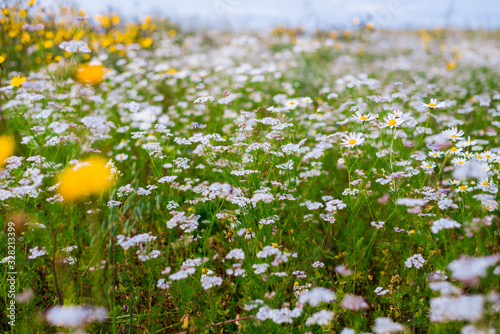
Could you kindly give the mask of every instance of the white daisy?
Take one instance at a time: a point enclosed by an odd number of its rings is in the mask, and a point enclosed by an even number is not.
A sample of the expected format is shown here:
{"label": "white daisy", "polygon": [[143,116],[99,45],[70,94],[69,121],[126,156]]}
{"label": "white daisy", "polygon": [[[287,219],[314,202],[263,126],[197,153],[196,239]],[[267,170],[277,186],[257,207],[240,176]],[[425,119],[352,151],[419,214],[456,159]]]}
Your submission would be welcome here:
{"label": "white daisy", "polygon": [[442,132],[447,138],[453,141],[461,140],[465,138],[461,137],[464,135],[464,131],[463,130],[459,130],[455,127],[453,127],[449,129]]}
{"label": "white daisy", "polygon": [[289,100],[285,103],[285,107],[290,110],[292,110],[296,108],[299,104],[300,103],[296,100]]}
{"label": "white daisy", "polygon": [[365,139],[363,138],[363,134],[361,133],[350,133],[345,135],[341,141],[341,146],[348,147],[352,147],[363,144]]}
{"label": "white daisy", "polygon": [[392,128],[400,126],[401,124],[405,122],[405,120],[404,119],[392,116],[392,118],[390,114],[386,116],[385,116],[383,120],[382,127],[388,127]]}
{"label": "white daisy", "polygon": [[115,157],[115,160],[120,161],[120,162],[125,160],[128,159],[128,155],[124,153],[119,153],[121,154],[117,154]]}
{"label": "white daisy", "polygon": [[374,115],[370,113],[363,115],[358,111],[355,113],[356,114],[350,117],[354,119],[355,120],[361,122],[368,122],[373,120],[376,118],[375,115]]}
{"label": "white daisy", "polygon": [[438,103],[437,99],[432,99],[432,97],[429,103],[426,103],[420,102],[421,105],[425,106],[430,109],[440,108],[444,108],[445,106],[445,102],[440,102]]}

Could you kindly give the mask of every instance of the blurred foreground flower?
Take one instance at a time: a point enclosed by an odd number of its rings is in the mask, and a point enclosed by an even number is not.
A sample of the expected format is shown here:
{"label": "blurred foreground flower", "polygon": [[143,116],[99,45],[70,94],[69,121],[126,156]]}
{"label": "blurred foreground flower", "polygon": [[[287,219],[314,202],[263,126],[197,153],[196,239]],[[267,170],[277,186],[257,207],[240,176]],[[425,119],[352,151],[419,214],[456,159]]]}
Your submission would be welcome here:
{"label": "blurred foreground flower", "polygon": [[97,195],[108,188],[112,183],[112,173],[111,168],[107,166],[106,160],[102,158],[90,158],[76,165],[76,166],[65,169],[59,176],[59,180],[60,184],[58,188],[59,194],[63,197],[65,201],[73,201],[89,195]]}
{"label": "blurred foreground flower", "polygon": [[101,65],[95,65],[83,64],[78,67],[76,71],[76,77],[80,83],[89,84],[95,85],[100,83],[103,81],[104,73],[104,67]]}
{"label": "blurred foreground flower", "polygon": [[16,76],[17,77],[13,77],[10,83],[10,85],[14,86],[15,87],[19,87],[26,81],[26,77]]}
{"label": "blurred foreground flower", "polygon": [[5,159],[6,159],[13,155],[15,147],[15,143],[13,138],[9,136],[0,136],[0,168],[2,168],[4,164]]}
{"label": "blurred foreground flower", "polygon": [[47,312],[46,317],[47,321],[53,325],[69,328],[76,328],[81,327],[90,322],[97,321],[101,322],[106,320],[108,316],[107,310],[101,307],[82,306],[68,305],[63,306],[54,306]]}

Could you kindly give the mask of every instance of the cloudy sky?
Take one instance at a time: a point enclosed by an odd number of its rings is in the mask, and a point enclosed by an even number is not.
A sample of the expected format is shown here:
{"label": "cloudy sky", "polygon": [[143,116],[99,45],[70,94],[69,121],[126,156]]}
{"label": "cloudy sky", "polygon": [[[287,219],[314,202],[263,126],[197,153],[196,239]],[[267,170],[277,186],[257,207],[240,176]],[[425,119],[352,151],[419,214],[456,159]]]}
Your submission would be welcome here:
{"label": "cloudy sky", "polygon": [[139,18],[148,14],[160,14],[176,21],[186,28],[210,27],[235,30],[250,29],[265,30],[278,24],[283,24],[291,26],[301,25],[307,28],[328,28],[349,26],[354,18],[359,18],[364,21],[370,20],[376,26],[383,28],[414,28],[444,26],[482,28],[486,29],[500,28],[500,0],[494,0],[302,0],[73,0],[77,6],[86,10],[90,15],[104,12],[111,9],[131,18]]}

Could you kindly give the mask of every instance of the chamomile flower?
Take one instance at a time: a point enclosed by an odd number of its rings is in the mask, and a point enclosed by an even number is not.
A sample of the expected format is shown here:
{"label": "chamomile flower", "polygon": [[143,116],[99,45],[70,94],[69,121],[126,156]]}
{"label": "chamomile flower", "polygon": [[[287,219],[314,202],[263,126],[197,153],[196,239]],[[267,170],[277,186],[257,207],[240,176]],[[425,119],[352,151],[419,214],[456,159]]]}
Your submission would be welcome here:
{"label": "chamomile flower", "polygon": [[403,111],[399,110],[395,110],[388,114],[388,117],[395,118],[405,119],[405,121],[408,117],[408,113],[405,114]]}
{"label": "chamomile flower", "polygon": [[462,136],[464,135],[464,131],[463,130],[459,130],[455,127],[453,127],[449,129],[442,132],[447,138],[453,141],[464,139]]}
{"label": "chamomile flower", "polygon": [[443,108],[445,107],[445,102],[438,102],[437,99],[432,99],[432,97],[429,103],[426,103],[420,102],[421,105],[426,107],[430,109]]}
{"label": "chamomile flower", "polygon": [[497,156],[496,154],[490,151],[485,151],[484,153],[483,151],[482,157],[484,161],[491,162],[495,161]]}
{"label": "chamomile flower", "polygon": [[452,159],[451,163],[458,166],[464,165],[467,161],[465,158],[461,157],[456,157]]}
{"label": "chamomile flower", "polygon": [[428,156],[433,158],[437,158],[442,157],[440,156],[444,153],[443,152],[436,150],[434,150],[430,152],[429,151]]}
{"label": "chamomile flower", "polygon": [[436,163],[435,162],[423,161],[421,164],[421,168],[427,171],[427,170],[431,170],[436,167]]}
{"label": "chamomile flower", "polygon": [[365,139],[363,138],[363,134],[361,133],[350,133],[346,135],[345,134],[341,142],[341,146],[348,147],[352,147],[363,144]]}
{"label": "chamomile flower", "polygon": [[477,140],[472,140],[471,141],[470,136],[468,136],[467,140],[461,140],[455,145],[458,147],[466,147],[473,146],[477,144]]}
{"label": "chamomile flower", "polygon": [[471,153],[467,152],[462,152],[461,156],[462,154],[462,158],[463,157],[467,159],[471,159],[473,156]]}
{"label": "chamomile flower", "polygon": [[120,153],[115,156],[115,160],[119,161],[121,161],[119,162],[124,161],[128,159],[128,155],[124,153]]}
{"label": "chamomile flower", "polygon": [[290,110],[292,110],[296,108],[299,104],[300,103],[296,100],[292,99],[293,100],[289,100],[285,103],[285,107]]}
{"label": "chamomile flower", "polygon": [[358,110],[354,115],[350,117],[359,122],[369,122],[377,118],[374,115],[370,113],[362,115]]}
{"label": "chamomile flower", "polygon": [[313,102],[311,98],[309,97],[304,97],[303,99],[302,97],[302,102],[307,103],[305,104],[309,104]]}
{"label": "chamomile flower", "polygon": [[461,153],[463,149],[461,148],[455,147],[457,146],[453,146],[448,150],[448,154],[455,154],[457,155]]}
{"label": "chamomile flower", "polygon": [[488,178],[481,178],[480,180],[479,178],[478,185],[481,187],[489,187],[493,184],[491,180]]}
{"label": "chamomile flower", "polygon": [[473,189],[468,186],[468,185],[464,183],[464,184],[459,185],[457,189],[456,188],[456,192],[469,192]]}
{"label": "chamomile flower", "polygon": [[384,117],[382,125],[381,125],[383,128],[388,127],[392,128],[397,127],[399,127],[403,122],[404,124],[405,120],[401,118],[395,117],[392,115],[390,114]]}

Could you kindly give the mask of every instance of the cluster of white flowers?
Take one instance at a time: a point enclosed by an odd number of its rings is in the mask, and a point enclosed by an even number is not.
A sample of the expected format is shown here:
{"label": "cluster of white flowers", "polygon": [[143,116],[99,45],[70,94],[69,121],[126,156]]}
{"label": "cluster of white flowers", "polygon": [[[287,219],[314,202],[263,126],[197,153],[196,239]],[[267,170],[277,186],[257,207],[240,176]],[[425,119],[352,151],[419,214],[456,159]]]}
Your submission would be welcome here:
{"label": "cluster of white flowers", "polygon": [[442,218],[433,222],[431,229],[432,233],[436,234],[440,231],[444,229],[448,229],[459,228],[461,227],[461,224],[453,220],[446,218]]}
{"label": "cluster of white flowers", "polygon": [[38,257],[39,257],[43,256],[47,254],[45,247],[42,247],[40,250],[37,245],[35,247],[30,249],[29,252],[28,259],[35,259]]}
{"label": "cluster of white flowers", "polygon": [[96,321],[100,322],[105,321],[108,317],[108,313],[106,309],[102,307],[79,306],[71,305],[58,306],[53,307],[47,311],[46,318],[49,323],[55,326],[70,328],[76,328],[81,327],[88,323]]}
{"label": "cluster of white flowers", "polygon": [[389,289],[385,289],[384,291],[383,287],[379,287],[381,286],[377,287],[374,291],[377,295],[382,296],[380,295],[384,295],[391,292]]}
{"label": "cluster of white flowers", "polygon": [[167,221],[167,228],[172,229],[178,226],[187,233],[195,231],[199,225],[198,221],[201,216],[192,214],[187,218],[185,212],[179,212],[173,211],[169,213],[175,215],[171,219]]}
{"label": "cluster of white flowers", "polygon": [[301,304],[305,304],[307,303],[313,307],[319,306],[322,302],[328,303],[333,302],[336,298],[336,294],[331,291],[325,288],[321,287],[316,287],[311,289],[300,294],[298,299]]}
{"label": "cluster of white flowers", "polygon": [[448,268],[452,273],[452,278],[465,282],[476,283],[479,277],[485,277],[487,273],[487,269],[495,264],[500,261],[500,257],[499,253],[494,255],[489,256],[474,258],[476,257],[463,257],[457,260],[452,261],[448,266]]}
{"label": "cluster of white flowers", "polygon": [[279,309],[271,309],[266,306],[262,306],[259,310],[255,316],[256,319],[263,321],[269,319],[273,321],[274,323],[278,324],[289,323],[293,323],[293,319],[301,316],[303,310],[298,307],[292,310],[286,307]]}
{"label": "cluster of white flowers", "polygon": [[213,271],[212,270],[208,270],[206,274],[202,274],[200,281],[202,285],[203,289],[207,290],[213,287],[214,286],[219,286],[221,285],[223,281],[221,277],[215,276]]}
{"label": "cluster of white flowers", "polygon": [[409,268],[416,267],[414,268],[418,269],[422,268],[426,261],[425,260],[422,256],[421,254],[414,254],[414,255],[408,258],[405,262],[405,266]]}
{"label": "cluster of white flowers", "polygon": [[212,96],[203,96],[198,98],[193,102],[196,104],[206,104],[207,102],[211,102],[215,101],[215,98]]}
{"label": "cluster of white flowers", "polygon": [[124,250],[128,250],[130,247],[141,246],[146,243],[148,243],[157,238],[156,236],[152,236],[150,232],[148,233],[140,234],[135,236],[131,238],[120,234],[120,235],[117,236],[117,242]]}
{"label": "cluster of white flowers", "polygon": [[66,41],[61,42],[58,46],[58,47],[66,52],[71,53],[80,52],[85,53],[89,53],[92,51],[91,50],[85,42],[78,40],[72,40],[68,42]]}
{"label": "cluster of white flowers", "polygon": [[306,322],[306,326],[309,326],[314,324],[322,326],[328,325],[333,319],[334,315],[334,312],[325,310],[323,310],[313,314],[311,317],[307,318]]}
{"label": "cluster of white flowers", "polygon": [[430,299],[430,320],[433,322],[460,321],[477,321],[481,319],[483,311],[484,297],[481,295],[472,295],[470,296],[450,297],[444,296]]}
{"label": "cluster of white flowers", "polygon": [[232,250],[226,255],[226,259],[233,259],[240,260],[244,260],[245,256],[245,254],[242,249],[239,249],[237,248]]}
{"label": "cluster of white flowers", "polygon": [[373,329],[376,334],[388,334],[396,332],[400,332],[404,330],[404,327],[400,323],[394,322],[389,318],[378,318],[376,319],[375,320],[375,324]]}
{"label": "cluster of white flowers", "polygon": [[352,294],[347,294],[342,301],[341,306],[343,308],[355,311],[368,308],[369,306],[363,297],[354,295]]}

